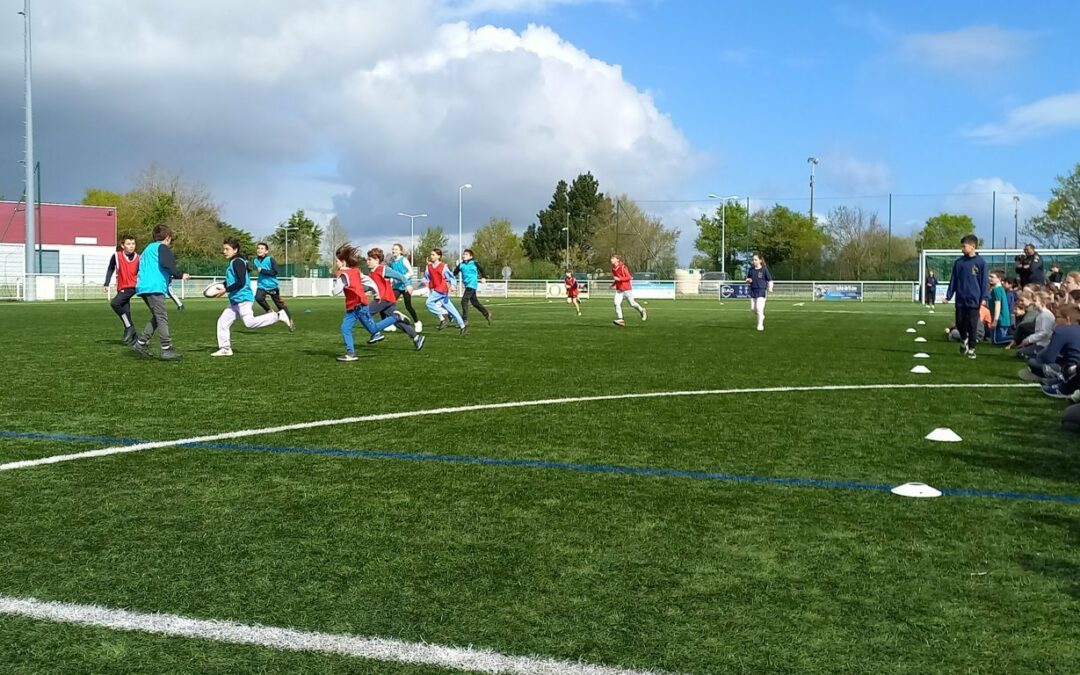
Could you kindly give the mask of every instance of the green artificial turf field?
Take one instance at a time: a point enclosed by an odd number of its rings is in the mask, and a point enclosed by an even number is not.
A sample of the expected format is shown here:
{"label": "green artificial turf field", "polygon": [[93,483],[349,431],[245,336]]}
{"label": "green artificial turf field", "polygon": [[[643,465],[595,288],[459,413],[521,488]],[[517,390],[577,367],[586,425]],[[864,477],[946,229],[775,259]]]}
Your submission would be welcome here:
{"label": "green artificial turf field", "polygon": [[[563,303],[496,300],[490,328],[476,314],[468,337],[437,331],[424,315],[429,342],[419,354],[400,333],[375,346],[358,345],[359,362],[339,364],[341,301],[294,299],[297,333],[276,325],[256,332],[234,327],[233,358],[211,359],[219,302],[196,300],[170,318],[182,362],[147,361],[118,343],[120,326],[105,303],[0,305],[3,387],[0,393],[0,464],[154,441],[211,437],[189,444],[0,471],[0,599],[40,600],[487,650],[507,654],[667,672],[1077,672],[1080,668],[1080,456],[1077,438],[1057,425],[1064,404],[1018,383],[1019,361],[993,347],[968,362],[941,336],[952,309],[930,314],[915,305],[770,302],[765,333],[758,333],[744,302],[651,301],[648,323],[627,312],[627,328],[613,327],[610,300],[591,300],[580,319]],[[445,673],[442,668],[32,619],[0,611],[0,672],[324,672]],[[940,499],[916,500],[891,495],[888,487],[917,480],[946,491]],[[402,416],[262,433],[270,427],[391,413]],[[923,440],[935,427],[951,427],[964,441],[946,444]],[[922,319],[923,345],[904,332]],[[544,400],[543,404],[467,409],[474,406]],[[681,396],[598,398],[667,391]],[[940,384],[1009,386],[936,388]],[[908,372],[922,362],[931,374]]]}

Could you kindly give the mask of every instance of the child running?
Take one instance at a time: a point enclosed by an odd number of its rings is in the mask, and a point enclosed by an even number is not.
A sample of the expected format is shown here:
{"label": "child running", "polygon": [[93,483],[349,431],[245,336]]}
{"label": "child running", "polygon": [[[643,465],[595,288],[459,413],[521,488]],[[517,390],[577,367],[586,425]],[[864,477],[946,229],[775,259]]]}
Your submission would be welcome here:
{"label": "child running", "polygon": [[254,295],[250,287],[247,262],[241,255],[239,241],[235,238],[228,238],[223,241],[222,252],[228,263],[225,275],[225,291],[230,303],[222,312],[217,323],[217,336],[218,350],[211,353],[212,357],[229,357],[233,355],[231,347],[231,327],[238,317],[248,329],[256,329],[269,326],[280,321],[288,323],[288,317],[283,309],[276,312],[268,312],[256,317],[253,312]]}
{"label": "child running", "polygon": [[172,296],[169,286],[173,279],[189,280],[189,275],[178,270],[176,259],[170,247],[173,240],[173,233],[167,225],[159,224],[154,227],[152,234],[154,241],[148,245],[140,255],[135,294],[142,298],[151,312],[151,318],[143,332],[132,344],[132,348],[143,357],[150,358],[149,343],[155,333],[159,336],[161,349],[160,356],[162,360],[178,360],[182,356],[172,345],[165,299],[167,295]]}
{"label": "child running", "polygon": [[624,297],[628,301],[631,307],[638,311],[643,322],[647,320],[647,311],[635,301],[632,289],[632,276],[628,268],[618,254],[612,254],[610,260],[612,267],[613,283],[611,287],[615,289],[614,301],[617,318],[612,322],[619,327],[626,326],[623,318],[622,305]]}
{"label": "child running", "polygon": [[460,278],[463,289],[461,314],[464,321],[468,323],[468,312],[470,304],[477,309],[490,325],[492,320],[490,311],[480,303],[477,297],[478,281],[486,284],[486,275],[475,259],[472,249],[464,249],[461,260],[453,271],[453,275]]}
{"label": "child running", "polygon": [[[412,340],[417,351],[423,348],[425,338],[415,332],[408,317],[397,310],[396,299],[393,283],[406,283],[406,278],[386,265],[383,249],[373,248],[367,252],[367,262],[371,279],[375,288],[375,298],[368,310],[371,316],[379,314],[385,318],[376,325],[377,329],[384,330],[388,321]],[[380,342],[383,338],[381,332],[376,332],[368,343]],[[412,287],[406,287],[409,293]]]}
{"label": "child running", "polygon": [[110,306],[120,319],[124,328],[122,338],[123,344],[130,345],[136,340],[136,333],[131,320],[131,309],[130,302],[136,291],[139,262],[139,255],[136,251],[136,239],[132,236],[126,235],[121,238],[121,248],[114,253],[110,260],[104,284],[104,292],[107,296],[113,274],[116,273],[117,292],[110,302]]}
{"label": "child running", "polygon": [[567,304],[573,305],[576,310],[578,317],[582,316],[579,296],[580,290],[579,285],[571,269],[566,269],[564,277],[564,282],[566,289]]}
{"label": "child running", "polygon": [[265,312],[270,312],[270,308],[266,299],[268,295],[273,302],[279,314],[283,313],[290,332],[295,331],[295,325],[285,301],[281,297],[276,262],[269,252],[268,244],[260,241],[256,246],[256,257],[252,262],[257,274],[257,287],[254,298],[255,302],[261,306]]}
{"label": "child running", "polygon": [[430,292],[425,306],[440,319],[438,330],[442,330],[447,327],[452,316],[459,329],[459,334],[464,337],[467,333],[467,325],[450,299],[449,294],[456,285],[456,280],[446,264],[441,260],[443,253],[442,248],[433,248],[429,254],[429,262],[426,268],[423,280]]}
{"label": "child running", "polygon": [[[336,359],[341,362],[350,362],[358,360],[352,331],[358,321],[373,336],[398,321],[398,317],[392,316],[376,325],[371,314],[367,292],[368,288],[377,289],[374,280],[362,274],[359,269],[359,250],[348,243],[339,246],[335,253],[335,270],[336,277],[332,291],[333,295],[344,295],[346,311],[341,324],[341,331],[347,351]],[[422,348],[423,341],[416,348]]]}
{"label": "child running", "polygon": [[412,304],[412,293],[410,289],[412,285],[412,264],[402,244],[396,243],[392,246],[390,268],[404,277],[404,282],[392,281],[396,300],[404,299],[404,306],[413,322],[416,333],[422,332],[422,325]]}
{"label": "child running", "polygon": [[773,279],[761,254],[755,253],[752,258],[746,281],[750,284],[751,310],[756,313],[757,321],[757,331],[764,331],[765,306],[768,293],[773,290]]}

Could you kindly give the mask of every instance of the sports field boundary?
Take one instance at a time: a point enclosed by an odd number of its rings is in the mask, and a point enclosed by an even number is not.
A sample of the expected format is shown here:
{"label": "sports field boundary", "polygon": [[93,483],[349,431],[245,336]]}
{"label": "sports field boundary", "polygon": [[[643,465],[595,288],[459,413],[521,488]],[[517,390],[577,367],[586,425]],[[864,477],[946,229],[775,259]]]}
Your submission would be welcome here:
{"label": "sports field boundary", "polygon": [[217,620],[205,620],[170,614],[146,613],[90,605],[43,601],[35,599],[0,596],[0,615],[16,616],[36,620],[178,637],[201,639],[222,643],[256,646],[295,652],[317,652],[380,661],[434,666],[446,669],[485,673],[517,675],[664,675],[659,670],[634,670],[535,656],[511,656],[484,649],[455,647],[426,643],[415,643],[386,638],[326,633]]}
{"label": "sports field boundary", "polygon": [[325,427],[417,417],[489,410],[508,409],[607,401],[745,394],[874,391],[930,389],[989,389],[1030,388],[1039,385],[1025,383],[892,383],[887,384],[837,385],[821,385],[644,392],[527,400],[447,407],[318,420],[256,429],[246,429],[203,436],[114,446],[82,452],[0,464],[0,471],[8,471],[79,460],[165,448]]}

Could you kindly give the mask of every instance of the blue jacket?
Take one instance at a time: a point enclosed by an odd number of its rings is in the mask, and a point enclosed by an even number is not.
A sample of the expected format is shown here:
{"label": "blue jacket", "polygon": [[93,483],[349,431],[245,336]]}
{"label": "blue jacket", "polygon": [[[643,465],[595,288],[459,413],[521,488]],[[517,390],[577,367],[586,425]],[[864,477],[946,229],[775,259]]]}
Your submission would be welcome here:
{"label": "blue jacket", "polygon": [[412,272],[410,263],[406,257],[402,256],[391,260],[389,267],[403,276],[405,280],[404,282],[394,279],[388,275],[386,277],[393,279],[393,288],[398,291],[402,291],[407,287],[411,285],[411,276]]}
{"label": "blue jacket", "polygon": [[273,256],[267,255],[263,257],[255,257],[252,261],[255,269],[258,273],[257,282],[258,288],[269,291],[278,289],[279,285],[276,266]]}
{"label": "blue jacket", "polygon": [[171,280],[181,276],[177,270],[175,257],[170,249],[159,240],[147,245],[140,257],[136,287],[136,294],[140,296],[159,294],[163,295],[167,294]]}
{"label": "blue jacket", "polygon": [[248,280],[247,261],[238,255],[230,260],[225,276],[226,289],[231,303],[236,304],[244,302],[251,302],[255,299]]}
{"label": "blue jacket", "polygon": [[964,308],[978,308],[989,293],[988,272],[985,261],[977,254],[971,257],[962,256],[954,262],[947,292],[946,300],[950,301],[955,297],[956,306]]}
{"label": "blue jacket", "polygon": [[486,278],[482,270],[474,258],[459,263],[454,271],[455,276],[460,274],[462,283],[465,288],[476,289],[478,285],[478,281],[482,277]]}

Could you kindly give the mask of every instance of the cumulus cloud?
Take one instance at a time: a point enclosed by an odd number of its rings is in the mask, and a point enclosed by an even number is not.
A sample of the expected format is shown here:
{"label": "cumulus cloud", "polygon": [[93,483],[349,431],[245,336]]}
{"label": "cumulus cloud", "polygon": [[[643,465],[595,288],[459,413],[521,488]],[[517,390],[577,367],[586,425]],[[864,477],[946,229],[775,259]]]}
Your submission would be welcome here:
{"label": "cumulus cloud", "polygon": [[[1046,200],[1037,195],[1020,190],[1016,185],[999,177],[973,179],[956,186],[943,202],[946,212],[970,215],[976,223],[980,236],[987,240],[994,234],[996,241],[993,246],[1001,247],[1006,236],[1010,247],[1015,245],[1013,233],[1013,213],[1016,206],[1021,239],[1026,220],[1046,210]],[[1014,201],[1014,197],[1020,198],[1018,203]]]}
{"label": "cumulus cloud", "polygon": [[1010,110],[1003,121],[981,125],[966,132],[967,136],[976,140],[991,143],[1010,143],[1063,130],[1080,128],[1080,91],[1047,97]]}
{"label": "cumulus cloud", "polygon": [[[531,26],[520,32],[496,27],[442,22],[445,12],[536,8],[537,2],[443,2],[432,0],[324,0],[308,3],[266,0],[256,10],[213,1],[122,3],[116,0],[82,3],[68,0],[36,5],[35,26],[37,141],[51,199],[77,199],[87,185],[123,188],[152,160],[207,185],[224,204],[226,219],[261,234],[301,206],[326,216],[336,210],[352,235],[366,239],[396,233],[408,226],[393,215],[402,210],[432,214],[426,223],[456,231],[458,185],[470,181],[477,187],[466,193],[466,233],[492,216],[509,216],[522,228],[548,200],[556,181],[591,169],[607,191],[661,193],[680,182],[695,161],[687,140],[649,95],[626,81],[619,67],[594,58],[545,27]],[[21,85],[21,44],[18,18],[3,17],[0,24],[0,85],[17,92]],[[0,116],[0,152],[20,156],[19,115],[10,105]],[[0,188],[15,192],[18,173],[0,173]]]}
{"label": "cumulus cloud", "polygon": [[843,195],[878,194],[888,191],[892,184],[891,172],[884,162],[867,160],[847,155],[840,155],[823,156],[817,172],[827,181],[830,189]]}
{"label": "cumulus cloud", "polygon": [[1024,54],[1031,39],[1031,35],[1023,31],[1005,29],[994,25],[966,27],[950,31],[913,33],[903,37],[900,46],[901,54],[910,61],[940,70],[968,73],[1011,63]]}

